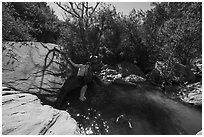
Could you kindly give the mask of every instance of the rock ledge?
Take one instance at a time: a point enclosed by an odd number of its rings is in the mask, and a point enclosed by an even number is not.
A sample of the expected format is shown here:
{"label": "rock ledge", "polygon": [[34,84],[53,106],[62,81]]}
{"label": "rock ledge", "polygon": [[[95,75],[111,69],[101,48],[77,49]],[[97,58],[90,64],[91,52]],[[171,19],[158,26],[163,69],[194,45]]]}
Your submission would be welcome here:
{"label": "rock ledge", "polygon": [[55,109],[50,106],[46,105],[41,105],[41,103],[37,96],[30,94],[26,93],[22,93],[18,91],[2,91],[2,134],[5,135],[55,135],[80,134],[80,132],[76,122],[66,111],[63,111]]}

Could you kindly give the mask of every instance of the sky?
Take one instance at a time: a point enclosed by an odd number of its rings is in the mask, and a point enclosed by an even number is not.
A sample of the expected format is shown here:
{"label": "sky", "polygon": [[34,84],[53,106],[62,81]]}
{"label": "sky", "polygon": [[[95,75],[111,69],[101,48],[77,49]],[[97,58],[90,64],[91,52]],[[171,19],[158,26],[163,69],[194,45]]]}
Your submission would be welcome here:
{"label": "sky", "polygon": [[[154,7],[150,6],[150,2],[107,2],[105,3],[111,4],[116,7],[117,12],[121,12],[125,15],[129,14],[129,13],[134,7],[137,11],[138,10],[142,9],[144,11],[148,10]],[[56,4],[52,2],[48,2],[48,5],[54,10],[56,15],[57,15],[60,20],[63,20],[63,10],[56,5]]]}

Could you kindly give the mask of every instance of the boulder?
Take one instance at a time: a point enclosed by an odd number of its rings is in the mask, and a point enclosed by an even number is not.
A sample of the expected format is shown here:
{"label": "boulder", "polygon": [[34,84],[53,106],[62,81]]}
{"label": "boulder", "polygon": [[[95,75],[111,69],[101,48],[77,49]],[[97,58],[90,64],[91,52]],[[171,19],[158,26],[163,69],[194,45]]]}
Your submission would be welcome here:
{"label": "boulder", "polygon": [[144,78],[133,74],[131,75],[130,75],[123,79],[125,80],[125,81],[133,83],[141,82],[145,82],[147,80]]}
{"label": "boulder", "polygon": [[191,69],[186,66],[182,65],[183,64],[176,63],[174,66],[173,70],[175,77],[178,77],[178,81],[186,82],[193,83],[195,80],[195,76],[191,70]]}
{"label": "boulder", "polygon": [[180,82],[185,83],[185,82],[192,83],[195,81],[195,76],[192,71],[188,67],[178,63],[175,63],[173,67],[171,69],[173,73],[171,74],[173,75],[165,76],[167,75],[163,72],[165,72],[166,68],[169,68],[168,67],[165,63],[161,61],[157,61],[155,64],[155,66],[153,70],[148,74],[150,79],[152,83],[160,84],[164,81],[164,77],[168,78],[169,80],[174,81],[180,83]]}
{"label": "boulder", "polygon": [[143,73],[139,67],[134,64],[127,62],[124,62],[120,63],[117,65],[119,73],[121,73],[123,77],[126,77],[132,74],[134,74],[138,76],[140,76],[144,78],[145,78],[145,74]]}
{"label": "boulder", "polygon": [[20,91],[2,91],[2,134],[5,135],[69,135],[80,134],[80,131],[75,120],[72,118],[68,112],[55,109],[50,106],[46,105],[41,105],[41,103],[37,96],[31,94],[19,92]]}
{"label": "boulder", "polygon": [[202,86],[201,82],[197,82],[199,83],[189,84],[187,86],[180,89],[180,93],[182,93],[181,97],[180,95],[181,100],[185,102],[186,103],[192,104],[198,106],[202,106]]}
{"label": "boulder", "polygon": [[[2,82],[3,86],[6,86],[14,89],[17,90],[29,92],[38,92],[39,90],[41,80],[42,76],[42,72],[44,65],[44,60],[48,52],[55,47],[58,48],[60,47],[58,45],[47,43],[49,44],[45,44],[38,42],[5,42],[4,44],[3,42],[2,61]],[[54,91],[62,86],[62,79],[56,74],[60,72],[59,67],[60,66],[56,63],[51,63],[51,65],[46,69],[43,83],[42,88],[47,90],[48,91]],[[51,59],[53,54],[49,54],[47,64],[49,63]],[[59,62],[59,61],[55,56],[54,60],[55,62]]]}
{"label": "boulder", "polygon": [[202,58],[195,58],[197,59],[193,59],[191,63],[191,64],[193,67],[192,66],[191,70],[194,74],[195,75],[201,75],[202,78]]}
{"label": "boulder", "polygon": [[161,85],[162,83],[163,78],[162,75],[158,69],[154,68],[152,71],[147,74],[151,82],[152,83],[157,85],[157,84]]}
{"label": "boulder", "polygon": [[[121,70],[124,70],[120,68],[121,66],[119,65],[119,72],[116,70],[112,68],[112,69],[108,66],[103,67],[103,69],[100,74],[99,76],[102,80],[103,82],[108,83],[123,84],[131,84],[141,82],[147,81],[146,80],[144,77],[133,74],[131,74],[127,76],[124,76],[127,74],[125,71],[125,75],[122,74],[120,74],[124,72]],[[132,72],[134,71],[130,71],[133,69],[129,69],[131,70],[126,72]]]}
{"label": "boulder", "polygon": [[117,71],[117,70],[112,69],[108,68],[105,68],[100,72],[99,76],[102,80],[103,81],[107,83],[110,83],[116,80],[117,79],[123,78],[122,77],[122,75],[118,72]]}
{"label": "boulder", "polygon": [[135,86],[139,87],[143,85],[143,87],[146,83],[147,85],[147,82],[145,78],[132,74],[124,78],[121,78],[123,77],[114,80],[113,83],[116,84],[129,86],[133,85],[131,86]]}

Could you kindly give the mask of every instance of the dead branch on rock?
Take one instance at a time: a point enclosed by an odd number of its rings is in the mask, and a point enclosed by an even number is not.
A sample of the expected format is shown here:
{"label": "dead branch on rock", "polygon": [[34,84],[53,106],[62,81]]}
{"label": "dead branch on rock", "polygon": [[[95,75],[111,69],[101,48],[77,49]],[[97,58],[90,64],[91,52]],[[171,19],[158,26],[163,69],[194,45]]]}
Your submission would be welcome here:
{"label": "dead branch on rock", "polygon": [[[61,51],[55,47],[54,48],[50,50],[48,48],[49,51],[46,55],[45,59],[44,60],[44,64],[42,72],[42,76],[40,86],[39,90],[40,89],[39,93],[41,94],[41,90],[43,89],[42,86],[43,82],[46,69],[49,68],[49,67],[51,64],[57,62],[53,60],[55,59],[54,58],[57,54],[57,53],[62,55],[66,61],[68,57],[67,58],[67,54]],[[47,65],[47,60],[49,56],[52,52],[53,53],[52,56],[52,57],[49,63]],[[64,74],[63,72],[59,73],[58,72],[58,76]],[[64,65],[58,62],[58,65],[63,66],[64,66]],[[51,74],[56,74],[54,73],[48,73]]]}

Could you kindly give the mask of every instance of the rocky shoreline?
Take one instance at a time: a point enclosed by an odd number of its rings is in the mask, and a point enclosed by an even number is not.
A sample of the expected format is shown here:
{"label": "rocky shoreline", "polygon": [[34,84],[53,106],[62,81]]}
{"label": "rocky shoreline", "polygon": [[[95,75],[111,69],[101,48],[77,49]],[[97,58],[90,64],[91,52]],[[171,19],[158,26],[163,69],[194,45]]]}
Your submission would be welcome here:
{"label": "rocky shoreline", "polygon": [[79,129],[76,121],[72,118],[68,112],[60,110],[54,109],[53,107],[46,105],[42,105],[40,101],[37,96],[28,93],[24,93],[19,91],[8,91],[3,90],[2,93],[2,134],[5,135],[73,135],[77,134],[76,135],[80,134],[80,130]]}

